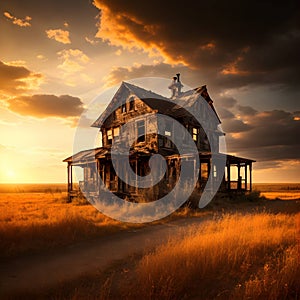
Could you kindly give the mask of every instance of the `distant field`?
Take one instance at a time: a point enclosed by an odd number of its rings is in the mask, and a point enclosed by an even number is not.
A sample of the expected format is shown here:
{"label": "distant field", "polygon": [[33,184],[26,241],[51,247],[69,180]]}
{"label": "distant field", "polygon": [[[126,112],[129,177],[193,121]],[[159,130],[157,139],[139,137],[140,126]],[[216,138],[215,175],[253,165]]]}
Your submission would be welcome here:
{"label": "distant field", "polygon": [[[271,199],[279,198],[283,200],[300,199],[300,183],[253,183],[253,189],[261,192],[264,197]],[[67,191],[67,184],[63,183],[54,183],[52,184],[0,184],[0,193],[61,193]]]}
{"label": "distant field", "polygon": [[274,199],[279,198],[277,199],[287,200],[300,199],[300,183],[255,183],[257,184],[253,184],[253,189],[261,192],[261,195],[269,199]]}
{"label": "distant field", "polygon": [[50,184],[44,183],[46,184],[0,184],[0,193],[55,193],[66,192],[67,190],[67,184],[63,183],[58,183]]}

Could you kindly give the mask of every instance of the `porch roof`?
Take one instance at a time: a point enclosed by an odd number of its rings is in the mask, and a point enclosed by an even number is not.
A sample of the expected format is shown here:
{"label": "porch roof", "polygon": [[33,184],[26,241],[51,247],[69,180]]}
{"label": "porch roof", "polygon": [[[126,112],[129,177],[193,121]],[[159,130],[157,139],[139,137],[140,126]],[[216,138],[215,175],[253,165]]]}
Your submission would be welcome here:
{"label": "porch roof", "polygon": [[[110,152],[107,148],[99,147],[99,148],[84,150],[77,153],[63,160],[63,162],[67,162],[69,163],[76,164],[93,163],[98,158],[106,158],[104,157],[110,158]],[[224,158],[225,155],[227,164],[232,164],[232,165],[241,163],[245,163],[249,164],[256,161],[251,159],[236,156],[222,153],[218,153],[216,158]],[[173,151],[165,149],[161,149],[163,150],[159,153],[167,158],[175,158],[180,155]],[[143,156],[148,155],[152,155],[154,154],[144,149],[141,151],[130,151],[130,155],[141,155]],[[200,160],[203,159],[211,159],[213,153],[209,152],[199,152],[199,156]],[[184,155],[189,157],[189,154]]]}

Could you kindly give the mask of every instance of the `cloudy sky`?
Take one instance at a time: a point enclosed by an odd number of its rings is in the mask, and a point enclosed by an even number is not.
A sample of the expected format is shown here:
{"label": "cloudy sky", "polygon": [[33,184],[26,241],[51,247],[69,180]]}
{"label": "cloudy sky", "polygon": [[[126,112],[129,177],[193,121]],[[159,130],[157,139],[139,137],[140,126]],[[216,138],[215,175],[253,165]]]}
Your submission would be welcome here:
{"label": "cloudy sky", "polygon": [[255,164],[254,182],[300,182],[300,101],[300,24],[299,1],[276,2],[272,1],[162,1],[80,0],[76,1],[66,0],[39,1],[35,0],[11,0],[0,2],[0,154],[0,182],[66,182],[66,167],[61,161],[72,153],[74,134],[78,118],[86,106],[100,93],[108,87],[133,78],[148,76],[170,78],[180,71],[184,85],[195,87],[206,84],[222,121],[223,129],[226,133],[228,152],[257,160]]}

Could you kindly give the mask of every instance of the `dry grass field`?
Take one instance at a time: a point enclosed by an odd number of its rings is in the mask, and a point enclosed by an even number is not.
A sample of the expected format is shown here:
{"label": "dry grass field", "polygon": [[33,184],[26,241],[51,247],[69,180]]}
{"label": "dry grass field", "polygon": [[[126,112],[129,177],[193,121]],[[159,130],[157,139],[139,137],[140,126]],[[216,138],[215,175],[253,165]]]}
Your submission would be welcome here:
{"label": "dry grass field", "polygon": [[[254,189],[262,191],[262,195],[274,200],[246,199],[244,203],[238,203],[226,200],[211,205],[202,212],[193,213],[186,209],[178,213],[175,217],[198,216],[209,216],[208,220],[199,225],[190,227],[157,248],[133,259],[120,262],[101,275],[97,274],[68,283],[41,295],[55,299],[231,299],[300,299],[299,281],[300,275],[299,265],[300,259],[300,221],[299,206],[289,205],[298,202],[289,199],[300,199],[300,185],[293,184],[285,185],[257,184]],[[81,200],[66,204],[66,194],[64,185],[42,185],[8,186],[0,185],[0,260],[53,249],[88,239],[92,239],[118,231],[142,225],[133,225],[121,223],[108,218]]]}
{"label": "dry grass field", "polygon": [[[17,255],[23,253],[30,253],[53,248],[73,243],[85,239],[93,238],[119,230],[126,229],[127,225],[113,220],[105,216],[93,207],[82,200],[78,200],[71,204],[67,203],[67,194],[59,186],[21,185],[17,186],[0,187],[4,192],[0,193],[0,258]],[[7,194],[7,190],[12,191]]]}
{"label": "dry grass field", "polygon": [[263,196],[269,199],[274,199],[289,200],[300,199],[300,184],[295,183],[291,183],[287,184],[286,183],[280,184],[276,183],[270,184],[259,183],[253,185],[254,189],[260,191],[262,196]]}
{"label": "dry grass field", "polygon": [[262,213],[252,215],[226,214],[201,226],[191,228],[184,238],[179,239],[175,238],[146,255],[139,261],[134,271],[137,279],[135,292],[128,291],[129,295],[138,296],[144,299],[182,299],[186,297],[194,299],[252,299],[299,299],[300,293],[299,245],[296,239],[296,217],[282,214],[274,215]]}
{"label": "dry grass field", "polygon": [[[119,222],[104,215],[83,199],[76,199],[71,203],[67,203],[67,194],[65,191],[65,185],[51,185],[28,184],[24,185],[0,185],[0,259],[27,253],[34,253],[39,251],[48,250],[67,245],[84,240],[92,239],[118,231],[143,226],[138,224],[131,224]],[[188,214],[192,215],[196,213],[184,210],[175,214],[175,218]]]}

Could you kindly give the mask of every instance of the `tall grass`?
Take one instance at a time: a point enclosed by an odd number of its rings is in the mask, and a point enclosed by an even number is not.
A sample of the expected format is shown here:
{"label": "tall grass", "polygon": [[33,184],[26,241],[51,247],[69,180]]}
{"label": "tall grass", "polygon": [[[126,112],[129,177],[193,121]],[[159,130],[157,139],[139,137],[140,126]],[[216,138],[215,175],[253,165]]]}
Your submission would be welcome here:
{"label": "tall grass", "polygon": [[[91,205],[84,199],[76,199],[71,203],[66,203],[67,198],[65,193],[49,193],[47,189],[44,193],[0,193],[0,259],[18,255],[26,253],[37,252],[62,246],[89,239],[111,234],[118,231],[130,228],[137,228],[144,225],[124,223],[114,220],[104,215]],[[187,216],[187,215],[194,216],[200,214],[185,208],[174,214],[169,218],[159,222],[164,222],[173,218]]]}
{"label": "tall grass", "polygon": [[128,298],[152,299],[179,299],[186,298],[215,299],[287,299],[299,297],[300,278],[296,239],[295,217],[280,214],[276,215],[262,213],[253,215],[227,214],[212,221],[208,221],[204,225],[191,228],[185,235],[184,239],[175,237],[169,240],[167,244],[159,247],[154,251],[144,256],[138,264],[135,271],[135,292],[127,291]]}
{"label": "tall grass", "polygon": [[66,193],[46,193],[0,193],[0,258],[18,255],[24,253],[36,252],[53,248],[111,233],[128,227],[128,225],[111,219],[102,214],[92,206],[88,205],[84,202],[76,201],[70,204],[66,204]]}

